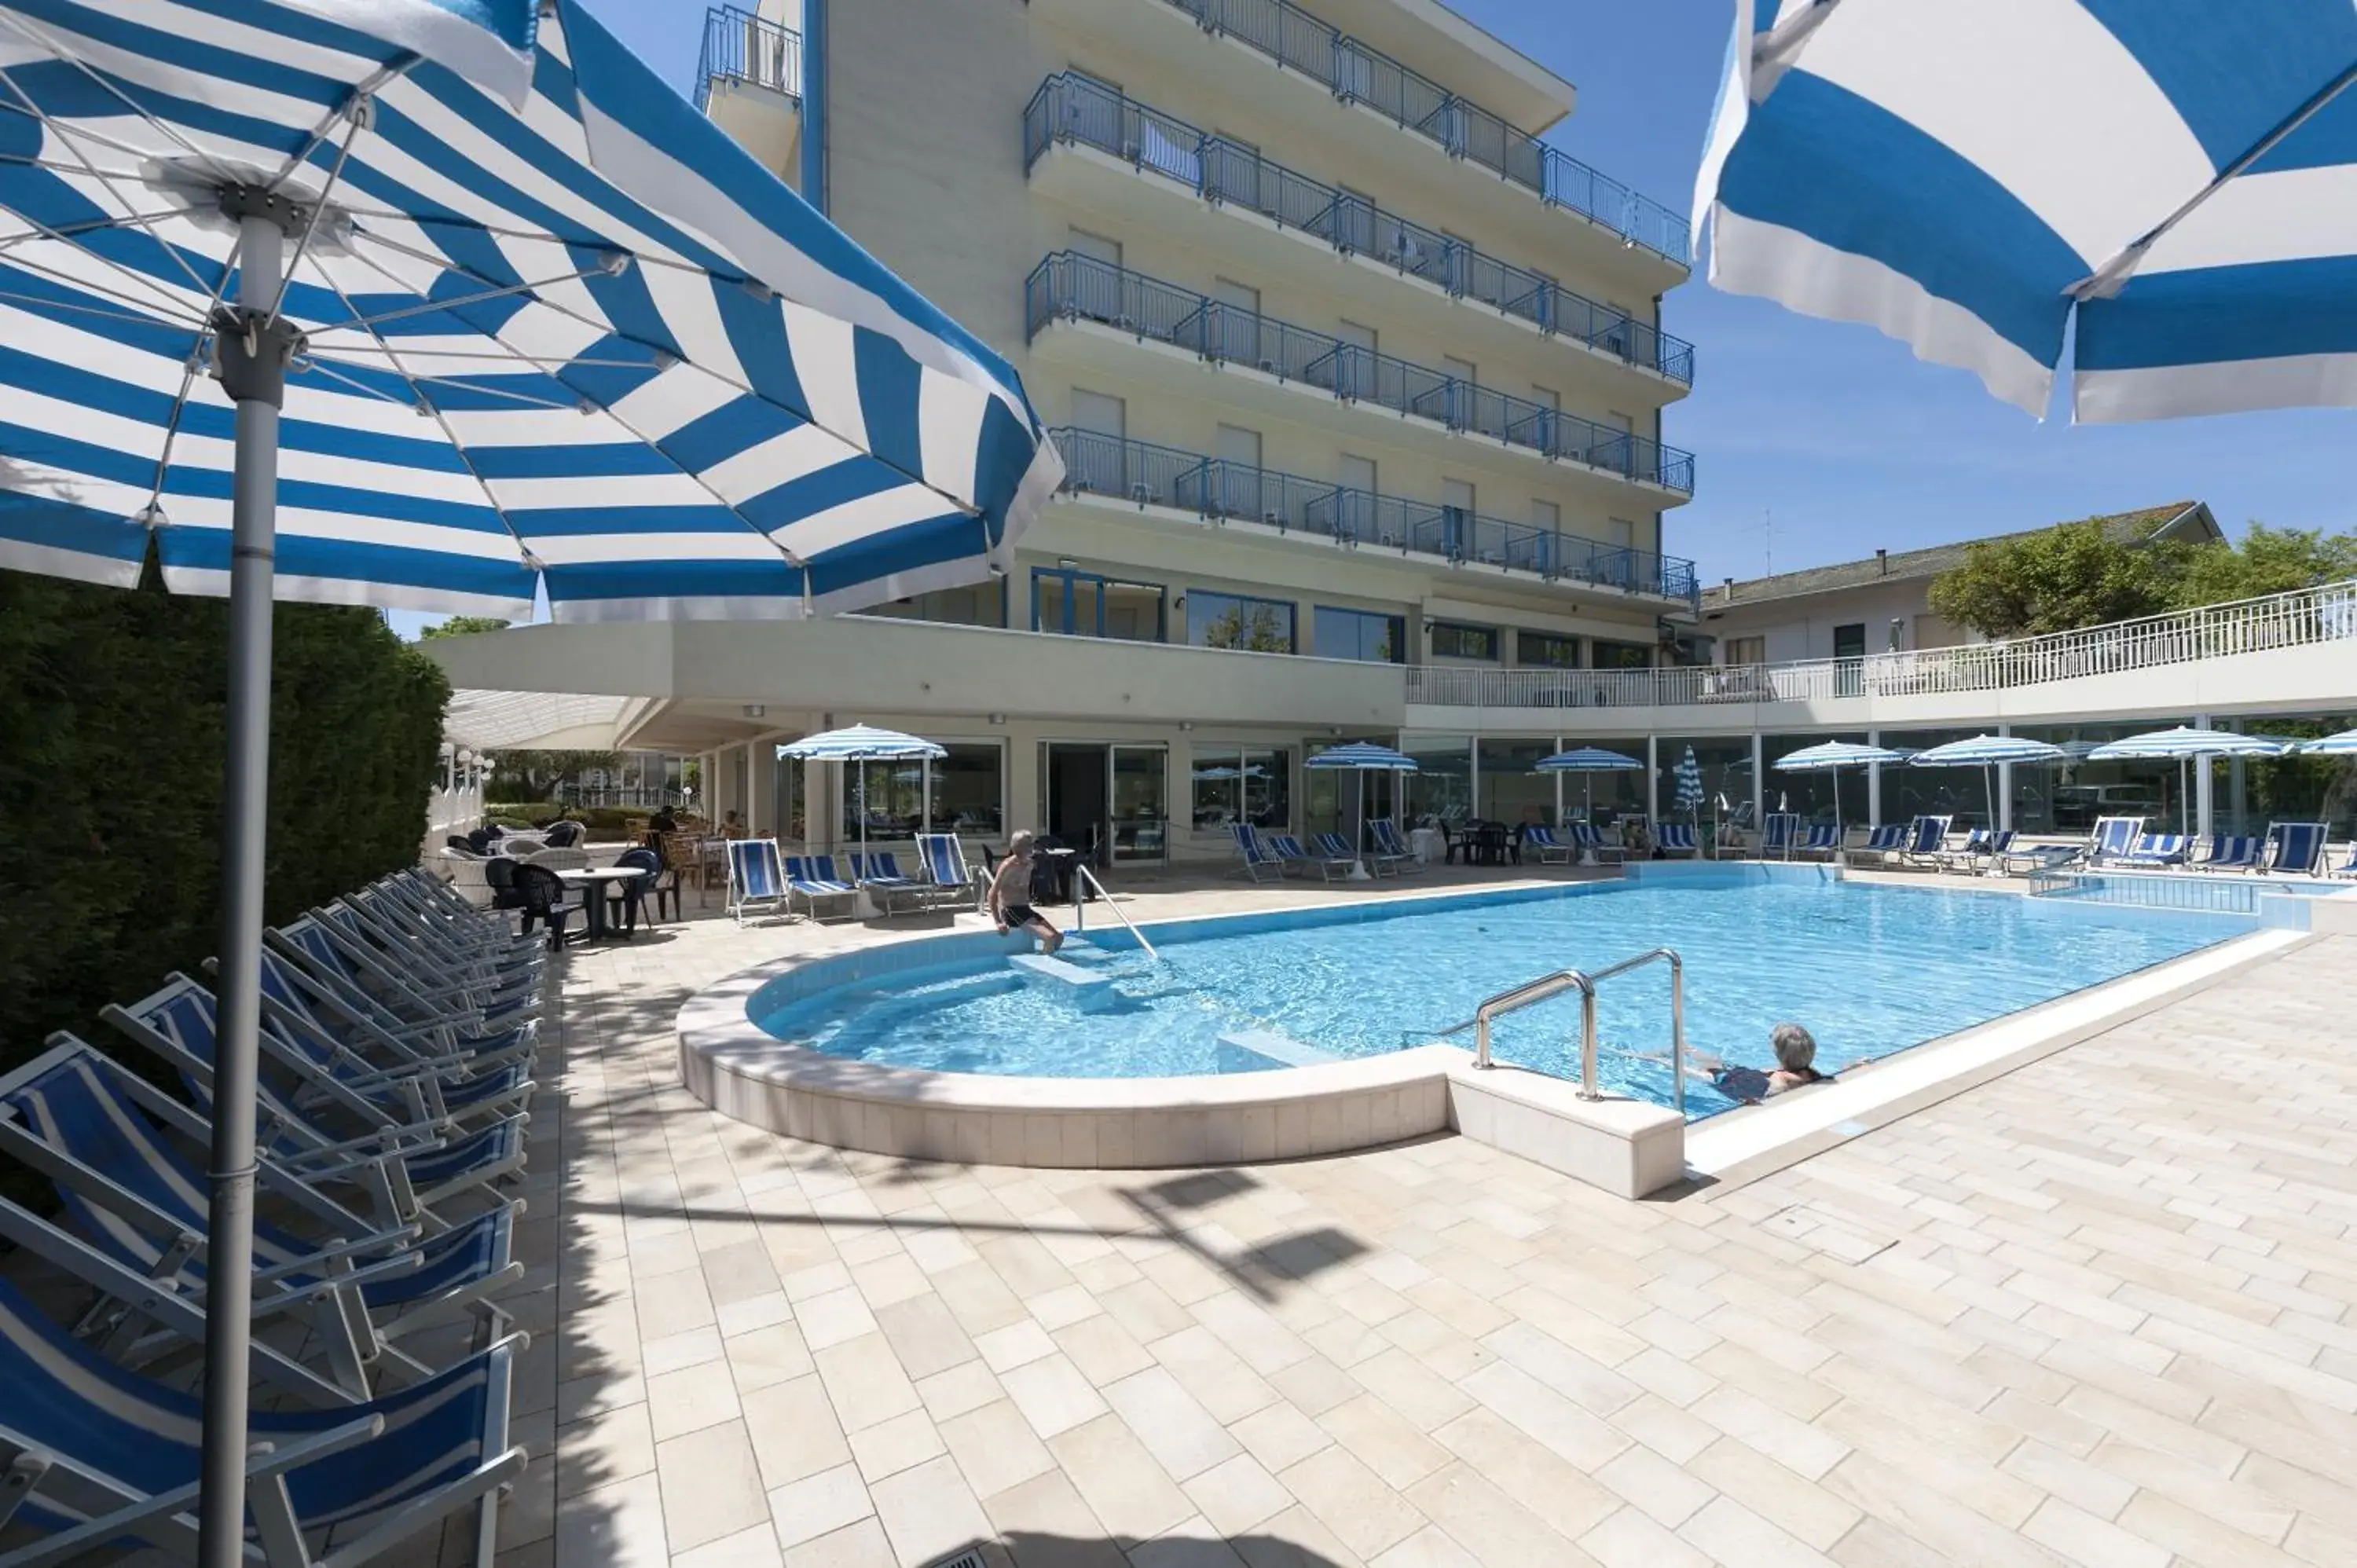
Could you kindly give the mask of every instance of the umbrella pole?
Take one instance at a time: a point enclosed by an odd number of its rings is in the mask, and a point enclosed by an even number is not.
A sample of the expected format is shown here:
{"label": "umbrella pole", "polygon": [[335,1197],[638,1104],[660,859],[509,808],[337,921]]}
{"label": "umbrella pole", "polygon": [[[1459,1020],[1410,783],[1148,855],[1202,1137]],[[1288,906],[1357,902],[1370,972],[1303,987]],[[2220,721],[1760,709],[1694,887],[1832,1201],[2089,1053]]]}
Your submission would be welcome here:
{"label": "umbrella pole", "polygon": [[242,1563],[255,1179],[255,1112],[271,701],[275,491],[285,360],[295,334],[283,324],[261,330],[279,295],[285,229],[260,192],[229,191],[222,207],[240,220],[238,309],[218,315],[222,381],[235,405],[227,746],[223,794],[221,983],[212,1101],[199,1560],[204,1568],[237,1568]]}

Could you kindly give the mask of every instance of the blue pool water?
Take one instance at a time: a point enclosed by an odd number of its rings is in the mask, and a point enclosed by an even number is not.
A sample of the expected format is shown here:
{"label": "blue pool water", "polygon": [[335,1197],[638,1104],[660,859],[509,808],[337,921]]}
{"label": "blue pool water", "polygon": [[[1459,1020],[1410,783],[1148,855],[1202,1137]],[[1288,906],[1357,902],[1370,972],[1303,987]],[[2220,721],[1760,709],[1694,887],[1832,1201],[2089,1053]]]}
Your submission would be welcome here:
{"label": "blue pool water", "polygon": [[[1056,1077],[1162,1076],[1237,1070],[1238,1054],[1221,1048],[1223,1032],[1268,1030],[1340,1058],[1365,1057],[1426,1042],[1470,1014],[1482,998],[1555,969],[1599,967],[1658,946],[1676,947],[1684,961],[1688,1044],[1733,1062],[1770,1065],[1767,1035],[1778,1020],[1798,1019],[1817,1037],[1821,1069],[1884,1055],[2255,929],[2252,916],[1838,883],[1804,873],[1773,879],[1732,871],[1548,890],[1537,896],[1491,895],[1184,923],[1153,930],[1162,964],[1131,949],[1087,964],[1113,976],[1116,994],[1083,1005],[1069,987],[1026,979],[999,950],[872,977],[781,1003],[757,999],[754,1020],[770,1035],[845,1058],[939,1071]],[[1668,1102],[1668,1069],[1625,1053],[1668,1051],[1668,973],[1658,965],[1608,983],[1600,992],[1601,1069],[1617,1089]],[[1499,1022],[1492,1044],[1503,1059],[1576,1075],[1579,1008],[1576,992]],[[1709,1114],[1728,1103],[1706,1087],[1688,1094],[1689,1113]]]}

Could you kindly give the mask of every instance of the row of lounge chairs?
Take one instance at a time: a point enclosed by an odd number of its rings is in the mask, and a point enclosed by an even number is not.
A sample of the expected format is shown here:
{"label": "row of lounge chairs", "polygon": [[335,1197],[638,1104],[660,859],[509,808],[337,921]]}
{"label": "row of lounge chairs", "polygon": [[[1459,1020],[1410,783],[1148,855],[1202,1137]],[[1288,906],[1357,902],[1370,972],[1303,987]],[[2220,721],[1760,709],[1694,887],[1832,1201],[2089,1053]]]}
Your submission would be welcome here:
{"label": "row of lounge chairs", "polygon": [[[411,871],[268,932],[264,950],[254,1235],[248,1561],[280,1568],[362,1561],[463,1516],[468,1562],[488,1568],[496,1548],[498,1498],[527,1462],[509,1435],[511,1369],[526,1342],[496,1299],[525,1272],[513,1253],[544,960],[540,943],[430,875]],[[0,1153],[49,1182],[59,1206],[48,1215],[0,1197],[0,1235],[45,1264],[77,1315],[62,1321],[26,1294],[21,1269],[0,1285],[0,1524],[16,1538],[5,1562],[113,1561],[135,1542],[194,1562],[201,1405],[184,1380],[163,1375],[190,1363],[207,1340],[209,1240],[207,1182],[218,1007],[202,982],[177,973],[159,991],[101,1015],[161,1071],[135,1071],[69,1032],[0,1081]]]}
{"label": "row of lounge chairs", "polygon": [[1230,825],[1243,873],[1250,880],[1316,872],[1325,880],[1351,877],[1363,866],[1373,876],[1420,871],[1423,865],[1391,819],[1371,819],[1366,825],[1374,845],[1364,853],[1354,851],[1342,833],[1332,832],[1312,832],[1308,847],[1296,834],[1263,832],[1243,822]]}
{"label": "row of lounge chairs", "polygon": [[[2276,822],[2260,836],[2213,834],[2201,845],[2191,834],[2147,832],[2144,817],[2106,817],[2097,821],[2084,853],[2087,868],[2184,869],[2311,876],[2328,875],[2328,824],[2313,822]],[[2348,862],[2329,874],[2338,875],[2357,875],[2357,844],[2352,844]]]}
{"label": "row of lounge chairs", "polygon": [[921,875],[904,873],[894,852],[855,854],[842,857],[850,873],[844,876],[834,854],[782,855],[776,839],[728,840],[726,910],[740,927],[749,918],[774,917],[792,919],[796,899],[808,918],[818,920],[822,907],[848,915],[863,891],[875,897],[888,915],[911,909],[979,908],[983,885],[967,862],[962,843],[954,833],[920,833],[916,840]]}

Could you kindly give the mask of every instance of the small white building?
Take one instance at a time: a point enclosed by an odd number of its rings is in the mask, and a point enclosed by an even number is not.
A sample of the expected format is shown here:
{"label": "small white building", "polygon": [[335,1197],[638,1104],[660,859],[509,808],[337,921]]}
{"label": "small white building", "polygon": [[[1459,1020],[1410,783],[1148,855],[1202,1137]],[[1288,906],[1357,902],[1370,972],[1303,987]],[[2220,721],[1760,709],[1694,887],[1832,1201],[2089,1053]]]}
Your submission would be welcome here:
{"label": "small white building", "polygon": [[[1880,549],[1867,558],[1740,581],[1730,578],[1704,590],[1701,600],[1702,632],[1716,639],[1715,662],[1729,666],[1754,665],[1953,646],[1981,639],[1930,611],[1928,595],[1933,579],[1963,564],[1972,544],[2025,537],[2018,532],[1895,553]],[[2223,539],[2222,533],[2205,501],[2186,500],[2097,518],[2109,534],[2123,541],[2201,542]]]}

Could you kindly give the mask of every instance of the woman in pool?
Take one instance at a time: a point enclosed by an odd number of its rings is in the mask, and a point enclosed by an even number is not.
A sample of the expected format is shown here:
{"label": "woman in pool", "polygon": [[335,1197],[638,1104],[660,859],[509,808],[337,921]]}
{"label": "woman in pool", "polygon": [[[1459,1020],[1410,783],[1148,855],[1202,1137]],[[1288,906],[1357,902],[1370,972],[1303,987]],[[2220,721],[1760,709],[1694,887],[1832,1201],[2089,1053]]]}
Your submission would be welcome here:
{"label": "woman in pool", "polygon": [[985,903],[999,934],[1005,935],[1013,930],[1028,930],[1039,938],[1044,954],[1054,954],[1064,938],[1055,926],[1028,902],[1033,875],[1035,833],[1030,830],[1019,830],[1009,838],[1008,853],[991,878]]}
{"label": "woman in pool", "polygon": [[1688,1075],[1706,1081],[1731,1099],[1752,1104],[1790,1090],[1831,1079],[1832,1075],[1820,1073],[1813,1066],[1815,1044],[1810,1033],[1797,1023],[1784,1022],[1771,1029],[1770,1044],[1779,1066],[1771,1071],[1743,1066],[1730,1066],[1705,1053],[1688,1051],[1684,1065]]}

